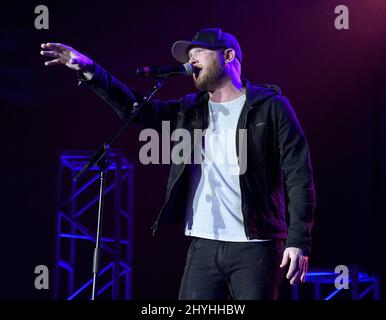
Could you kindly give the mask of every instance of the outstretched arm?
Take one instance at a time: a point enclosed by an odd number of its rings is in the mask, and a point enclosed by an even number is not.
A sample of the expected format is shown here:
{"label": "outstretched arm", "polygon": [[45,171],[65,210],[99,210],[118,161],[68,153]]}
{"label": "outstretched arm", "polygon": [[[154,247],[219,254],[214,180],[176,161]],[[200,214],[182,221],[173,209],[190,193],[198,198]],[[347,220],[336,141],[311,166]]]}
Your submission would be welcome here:
{"label": "outstretched arm", "polygon": [[[133,109],[133,103],[140,103],[143,99],[142,95],[115,78],[90,58],[67,45],[59,43],[49,43],[40,44],[43,50],[39,54],[52,59],[45,62],[45,66],[52,66],[63,65],[73,70],[78,71],[88,87],[89,87],[98,95],[123,119],[130,115]],[[176,122],[177,114],[180,109],[180,100],[175,100],[163,101],[154,99],[145,104],[137,116],[134,121],[147,127],[151,127],[160,130],[162,121],[171,121],[171,127],[173,128]]]}

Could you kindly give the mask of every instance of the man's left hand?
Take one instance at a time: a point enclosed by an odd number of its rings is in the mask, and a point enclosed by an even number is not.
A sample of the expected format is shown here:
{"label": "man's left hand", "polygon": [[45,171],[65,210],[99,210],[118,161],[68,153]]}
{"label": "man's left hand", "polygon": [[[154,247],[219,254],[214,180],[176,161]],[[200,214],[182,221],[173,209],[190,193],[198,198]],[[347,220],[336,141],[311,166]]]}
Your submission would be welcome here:
{"label": "man's left hand", "polygon": [[305,282],[306,275],[308,268],[308,257],[303,255],[303,251],[301,249],[293,247],[289,247],[284,250],[283,257],[280,267],[283,268],[289,264],[289,268],[287,273],[286,278],[290,280],[290,284],[293,285],[297,284],[299,280],[303,283]]}

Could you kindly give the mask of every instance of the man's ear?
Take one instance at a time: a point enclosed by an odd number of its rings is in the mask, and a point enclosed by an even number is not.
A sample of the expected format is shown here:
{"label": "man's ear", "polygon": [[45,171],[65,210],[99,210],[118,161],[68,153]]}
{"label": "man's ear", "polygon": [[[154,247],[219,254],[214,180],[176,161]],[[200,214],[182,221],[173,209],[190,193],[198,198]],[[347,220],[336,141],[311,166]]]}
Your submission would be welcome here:
{"label": "man's ear", "polygon": [[229,62],[233,61],[233,60],[235,57],[235,51],[233,49],[229,48],[224,51],[224,59],[225,63],[229,63]]}

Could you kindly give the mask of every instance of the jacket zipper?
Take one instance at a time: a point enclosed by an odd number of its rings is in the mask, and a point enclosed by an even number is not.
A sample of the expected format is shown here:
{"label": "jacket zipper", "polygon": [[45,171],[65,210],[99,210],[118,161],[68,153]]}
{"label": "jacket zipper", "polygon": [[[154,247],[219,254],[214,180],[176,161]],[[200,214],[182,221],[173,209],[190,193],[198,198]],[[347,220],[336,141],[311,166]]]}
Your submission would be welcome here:
{"label": "jacket zipper", "polygon": [[[241,203],[241,207],[244,223],[244,229],[247,239],[250,239],[249,233],[247,227],[247,221],[246,216],[243,209],[243,194],[244,194],[242,190],[241,176],[239,174],[240,184]],[[246,111],[245,118],[244,116],[242,127],[240,128],[241,127],[236,128],[239,130],[242,128],[246,129],[246,126],[248,114],[251,109],[248,105],[248,109]],[[239,144],[237,149],[240,149],[240,145]],[[239,136],[237,140],[237,144],[239,141]],[[248,133],[247,131],[247,135],[246,140],[248,137]],[[237,134],[239,134],[239,131],[237,131]],[[241,155],[239,153],[239,159]],[[236,150],[237,152],[240,150]],[[247,161],[247,160],[248,159],[244,160]]]}

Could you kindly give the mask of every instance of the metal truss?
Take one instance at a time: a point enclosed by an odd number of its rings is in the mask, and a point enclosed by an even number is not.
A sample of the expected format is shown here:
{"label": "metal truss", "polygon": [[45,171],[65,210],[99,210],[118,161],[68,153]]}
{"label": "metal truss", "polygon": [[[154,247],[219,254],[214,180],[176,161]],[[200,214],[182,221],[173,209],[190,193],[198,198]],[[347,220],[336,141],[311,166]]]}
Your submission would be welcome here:
{"label": "metal truss", "polygon": [[[61,153],[57,181],[57,229],[54,286],[55,299],[90,299],[92,283],[92,258],[95,241],[99,180],[98,171],[99,169],[95,167],[85,174],[80,181],[73,181],[76,175],[88,161],[92,153],[84,151],[66,151]],[[106,182],[103,225],[100,245],[101,251],[101,265],[97,283],[96,298],[101,299],[131,299],[133,220],[133,168],[119,150],[110,150],[107,155],[109,163]]]}
{"label": "metal truss", "polygon": [[359,271],[358,267],[354,265],[355,266],[348,266],[349,273],[346,278],[347,286],[346,290],[336,278],[341,274],[329,271],[328,269],[316,268],[311,269],[307,274],[305,283],[301,285],[296,285],[292,287],[292,300],[358,300],[362,299],[375,300],[380,300],[380,281],[378,276],[374,275],[370,275]]}

